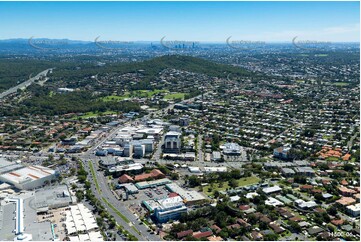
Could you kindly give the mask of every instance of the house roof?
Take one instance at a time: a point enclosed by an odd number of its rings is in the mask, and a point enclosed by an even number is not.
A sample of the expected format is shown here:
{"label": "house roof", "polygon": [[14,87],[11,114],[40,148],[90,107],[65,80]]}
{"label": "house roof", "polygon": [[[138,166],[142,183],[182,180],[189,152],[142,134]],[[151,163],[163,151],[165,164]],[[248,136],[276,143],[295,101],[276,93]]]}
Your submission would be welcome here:
{"label": "house roof", "polygon": [[198,239],[201,238],[208,237],[214,234],[213,233],[212,231],[206,231],[204,232],[199,232],[193,233],[193,237]]}
{"label": "house roof", "polygon": [[193,234],[193,230],[185,230],[187,231],[182,231],[177,233],[177,238],[179,239],[187,236]]}
{"label": "house roof", "polygon": [[133,178],[126,174],[123,174],[123,175],[119,177],[118,182],[121,183],[126,183],[130,181],[134,181]]}

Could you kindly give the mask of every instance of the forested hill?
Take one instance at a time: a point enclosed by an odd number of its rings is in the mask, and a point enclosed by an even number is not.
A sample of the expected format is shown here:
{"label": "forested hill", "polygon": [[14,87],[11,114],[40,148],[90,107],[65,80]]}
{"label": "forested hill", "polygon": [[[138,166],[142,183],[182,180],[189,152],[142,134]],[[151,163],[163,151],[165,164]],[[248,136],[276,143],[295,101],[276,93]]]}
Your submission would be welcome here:
{"label": "forested hill", "polygon": [[46,69],[53,67],[53,63],[45,61],[33,60],[27,60],[11,58],[4,58],[0,57],[0,92],[1,92],[29,79],[29,77],[32,73],[33,76]]}
{"label": "forested hill", "polygon": [[206,74],[212,76],[222,77],[227,76],[230,72],[231,74],[246,75],[250,75],[251,73],[244,69],[237,67],[217,63],[200,58],[193,57],[189,56],[173,55],[168,55],[160,57],[155,58],[142,62],[134,64],[139,65],[146,73],[151,74],[156,74],[163,69],[170,68],[193,72]]}
{"label": "forested hill", "polygon": [[136,72],[143,69],[142,73],[149,77],[154,77],[161,71],[167,68],[176,69],[204,74],[216,77],[225,77],[229,74],[236,76],[251,76],[255,74],[239,67],[216,63],[214,62],[199,58],[187,56],[173,55],[167,55],[140,62],[122,63],[113,63],[102,66],[96,66],[93,64],[87,64],[81,65],[81,68],[76,69],[74,65],[65,67],[58,68],[54,73],[54,77],[66,78],[70,79],[99,74],[101,75],[107,73],[116,73],[120,74]]}

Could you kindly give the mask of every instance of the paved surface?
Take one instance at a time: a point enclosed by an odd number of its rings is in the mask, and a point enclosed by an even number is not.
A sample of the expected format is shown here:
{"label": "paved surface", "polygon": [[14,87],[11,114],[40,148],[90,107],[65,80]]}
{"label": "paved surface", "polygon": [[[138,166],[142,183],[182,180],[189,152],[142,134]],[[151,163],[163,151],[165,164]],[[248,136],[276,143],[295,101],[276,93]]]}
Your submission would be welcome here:
{"label": "paved surface", "polygon": [[23,82],[16,86],[11,88],[6,91],[2,92],[0,95],[0,99],[1,99],[11,94],[16,92],[20,89],[25,88],[29,86],[35,81],[41,78],[42,77],[46,76],[51,69],[52,71],[51,67],[50,69],[45,70],[37,74],[36,76],[31,78],[24,82]]}
{"label": "paved surface", "polygon": [[[94,168],[97,181],[100,188],[100,192],[96,189],[95,182],[91,174],[91,170],[88,163],[88,159],[83,159],[83,163],[85,168],[89,174],[89,180],[93,186],[91,188],[93,193],[96,197],[105,207],[110,214],[113,215],[118,224],[122,225],[127,231],[136,237],[140,240],[158,240],[160,239],[157,235],[148,233],[148,228],[143,225],[139,225],[140,220],[132,213],[128,209],[123,202],[118,200],[113,193],[110,188],[108,184],[107,179],[101,172],[97,172],[98,167],[95,161],[92,162]],[[116,214],[112,208],[108,206],[108,204],[103,201],[103,198],[107,200],[111,204],[131,222],[129,224],[120,217]],[[132,227],[133,225],[140,233],[139,235]]]}

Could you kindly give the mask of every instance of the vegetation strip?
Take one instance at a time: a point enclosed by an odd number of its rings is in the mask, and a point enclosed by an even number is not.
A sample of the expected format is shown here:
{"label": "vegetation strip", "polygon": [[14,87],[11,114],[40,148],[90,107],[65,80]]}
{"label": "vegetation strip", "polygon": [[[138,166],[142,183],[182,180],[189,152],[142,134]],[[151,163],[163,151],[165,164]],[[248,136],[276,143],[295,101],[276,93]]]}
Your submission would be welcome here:
{"label": "vegetation strip", "polygon": [[125,221],[125,222],[130,223],[130,221],[118,210],[110,203],[105,199],[107,198],[102,197],[102,199],[115,213]]}
{"label": "vegetation strip", "polygon": [[92,161],[88,161],[88,163],[90,167],[93,179],[95,183],[96,187],[97,190],[99,194],[101,194],[101,190],[98,183],[95,173],[93,166],[94,165],[90,162]]}

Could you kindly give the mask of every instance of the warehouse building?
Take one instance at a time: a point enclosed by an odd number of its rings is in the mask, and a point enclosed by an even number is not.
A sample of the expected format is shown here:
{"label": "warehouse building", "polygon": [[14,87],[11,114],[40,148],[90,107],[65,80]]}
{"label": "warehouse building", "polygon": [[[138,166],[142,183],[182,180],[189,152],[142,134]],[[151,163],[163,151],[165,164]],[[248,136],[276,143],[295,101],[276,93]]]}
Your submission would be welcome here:
{"label": "warehouse building", "polygon": [[43,186],[47,181],[49,182],[54,179],[55,179],[57,174],[54,170],[41,166],[26,166],[28,167],[21,166],[20,169],[15,169],[9,172],[0,175],[0,181],[5,182],[12,185],[17,188],[23,190],[30,190],[39,187]]}
{"label": "warehouse building", "polygon": [[44,212],[50,210],[48,209],[53,209],[62,207],[66,207],[74,203],[76,203],[76,198],[71,196],[67,186],[65,185],[60,185],[58,186],[41,189],[36,191],[34,195],[34,199],[31,199],[30,204],[33,208],[37,210],[37,212]]}

